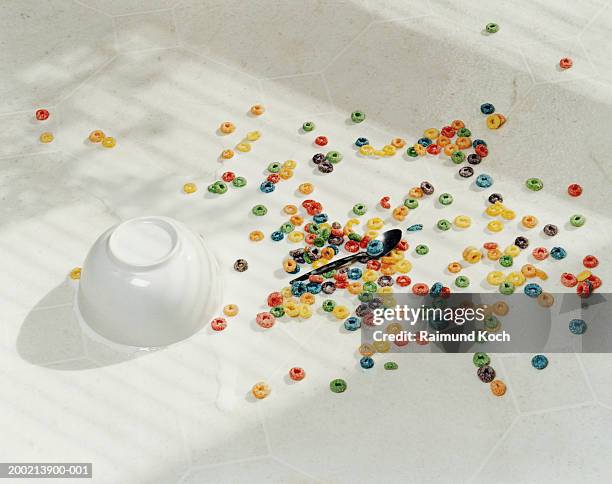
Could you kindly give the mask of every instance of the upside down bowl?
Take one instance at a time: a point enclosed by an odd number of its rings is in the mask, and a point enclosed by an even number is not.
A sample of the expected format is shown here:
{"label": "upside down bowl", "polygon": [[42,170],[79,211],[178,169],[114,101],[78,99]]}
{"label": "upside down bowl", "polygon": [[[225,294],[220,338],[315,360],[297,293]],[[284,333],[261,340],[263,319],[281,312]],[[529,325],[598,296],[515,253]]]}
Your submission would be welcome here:
{"label": "upside down bowl", "polygon": [[203,238],[178,221],[165,217],[150,216],[132,219],[109,228],[94,243],[84,261],[74,304],[75,311],[80,322],[106,340],[124,345],[144,348],[165,346],[187,338],[201,329],[219,307],[221,296],[221,284],[217,262],[207,247]]}

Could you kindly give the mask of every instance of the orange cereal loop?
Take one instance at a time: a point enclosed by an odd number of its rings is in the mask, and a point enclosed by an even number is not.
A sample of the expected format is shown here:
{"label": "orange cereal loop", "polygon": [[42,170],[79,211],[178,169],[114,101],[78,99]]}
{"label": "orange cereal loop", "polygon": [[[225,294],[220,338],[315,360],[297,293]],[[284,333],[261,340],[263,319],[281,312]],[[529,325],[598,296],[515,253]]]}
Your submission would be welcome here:
{"label": "orange cereal loop", "polygon": [[304,304],[310,305],[314,304],[315,300],[315,296],[313,294],[309,293],[305,293],[301,296],[300,297],[300,302]]}
{"label": "orange cereal loop", "polygon": [[287,206],[286,204],[283,208],[284,213],[288,214],[289,215],[293,215],[297,213],[297,206],[289,204]]}
{"label": "orange cereal loop", "polygon": [[463,121],[459,120],[454,120],[453,122],[452,120],[451,126],[453,129],[458,130],[465,127],[465,123]]}
{"label": "orange cereal loop", "polygon": [[437,140],[437,144],[441,147],[445,147],[451,144],[451,140],[447,137],[442,135],[440,136],[439,136]]}
{"label": "orange cereal loop", "polygon": [[291,273],[295,271],[297,267],[297,262],[292,259],[288,259],[283,262],[283,267],[286,273]]}
{"label": "orange cereal loop", "polygon": [[392,215],[394,219],[399,221],[403,221],[408,213],[408,208],[404,206],[401,206],[397,207],[393,210]]}
{"label": "orange cereal loop", "polygon": [[263,240],[264,236],[263,232],[262,232],[258,230],[255,230],[251,232],[250,231],[249,238],[252,241],[258,242],[262,240]]}
{"label": "orange cereal loop", "polygon": [[419,156],[423,156],[427,153],[426,148],[421,145],[417,143],[413,145],[413,146],[416,152]]}
{"label": "orange cereal loop", "polygon": [[391,145],[396,148],[403,148],[406,144],[405,140],[401,138],[393,138],[391,142]]}
{"label": "orange cereal loop", "polygon": [[538,223],[538,219],[534,216],[530,215],[525,215],[521,220],[521,224],[526,228],[534,228]]}
{"label": "orange cereal loop", "polygon": [[331,260],[335,255],[335,254],[334,250],[330,247],[326,247],[322,249],[321,250],[321,257],[325,259]]}
{"label": "orange cereal loop", "polygon": [[504,382],[500,380],[493,380],[490,384],[491,392],[496,396],[503,396],[506,392],[506,386]]}
{"label": "orange cereal loop", "polygon": [[291,215],[290,222],[295,226],[300,226],[303,224],[304,220],[302,216],[298,215],[293,215],[292,217]]}
{"label": "orange cereal loop", "polygon": [[497,315],[500,316],[505,316],[509,311],[509,307],[507,303],[503,301],[496,301],[492,306],[492,312]]}
{"label": "orange cereal loop", "polygon": [[220,124],[219,131],[225,134],[229,134],[235,131],[235,126],[232,122],[227,121]]}
{"label": "orange cereal loop", "polygon": [[279,177],[283,179],[283,180],[287,180],[291,178],[293,175],[293,170],[292,170],[288,168],[284,168],[279,171]]}
{"label": "orange cereal loop", "polygon": [[538,296],[537,300],[538,304],[543,307],[550,307],[554,304],[555,300],[553,295],[549,293],[545,292],[543,292]]}
{"label": "orange cereal loop", "polygon": [[453,152],[458,151],[458,148],[456,144],[452,143],[444,147],[444,154],[448,156],[451,156]]}
{"label": "orange cereal loop", "polygon": [[462,268],[461,264],[458,262],[451,262],[447,267],[448,271],[452,273],[458,273]]}
{"label": "orange cereal loop", "polygon": [[410,189],[408,193],[409,197],[414,198],[422,198],[423,196],[423,190],[419,187],[414,187]]}
{"label": "orange cereal loop", "polygon": [[359,294],[362,292],[363,288],[363,284],[357,281],[356,281],[349,283],[348,288],[349,293],[355,295]]}
{"label": "orange cereal loop", "polygon": [[376,351],[372,344],[367,343],[363,343],[363,344],[359,346],[358,351],[362,356],[372,356]]}
{"label": "orange cereal loop", "polygon": [[470,138],[466,137],[461,137],[457,138],[456,143],[459,149],[467,149],[471,147],[472,143]]}
{"label": "orange cereal loop", "polygon": [[251,106],[250,110],[251,114],[255,115],[256,116],[262,115],[265,111],[265,107],[263,105],[259,104],[254,104],[256,105]]}
{"label": "orange cereal loop", "polygon": [[300,193],[305,194],[307,195],[312,193],[314,189],[314,187],[312,183],[307,182],[299,185],[298,189]]}
{"label": "orange cereal loop", "polygon": [[254,397],[258,399],[263,399],[267,397],[271,392],[271,390],[269,386],[264,382],[259,382],[252,386],[251,392]]}
{"label": "orange cereal loop", "polygon": [[535,266],[531,264],[526,264],[522,266],[521,271],[524,276],[528,278],[536,277],[537,273],[537,270]]}
{"label": "orange cereal loop", "polygon": [[224,159],[231,159],[234,155],[234,151],[230,149],[227,149],[222,151],[221,156]]}
{"label": "orange cereal loop", "polygon": [[89,135],[89,140],[94,143],[100,143],[106,136],[104,132],[100,130],[93,130]]}

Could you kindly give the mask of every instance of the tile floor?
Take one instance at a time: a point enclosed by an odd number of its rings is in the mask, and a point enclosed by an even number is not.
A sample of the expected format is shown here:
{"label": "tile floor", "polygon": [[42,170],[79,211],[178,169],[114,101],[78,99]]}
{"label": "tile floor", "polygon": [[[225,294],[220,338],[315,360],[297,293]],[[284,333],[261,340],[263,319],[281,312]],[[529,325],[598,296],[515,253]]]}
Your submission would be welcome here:
{"label": "tile floor", "polygon": [[[297,183],[310,180],[333,218],[344,219],[355,201],[373,205],[383,193],[398,199],[423,178],[456,195],[447,218],[465,212],[475,219],[470,231],[438,234],[428,228],[412,240],[429,244],[435,255],[414,265],[414,280],[439,280],[447,261],[456,259],[463,247],[483,240],[482,195],[454,176],[455,170],[441,161],[397,157],[373,162],[354,155],[352,141],[363,134],[380,146],[396,135],[413,140],[425,129],[462,117],[492,148],[485,167],[517,214],[530,213],[563,227],[569,213],[585,213],[589,222],[581,230],[564,230],[558,238],[576,264],[586,252],[600,255],[599,276],[610,282],[610,190],[612,139],[605,131],[612,118],[612,3],[608,0],[553,1],[379,0],[201,0],[25,0],[4,5],[0,26],[0,377],[4,390],[0,399],[0,461],[93,461],[95,483],[378,482],[610,482],[612,443],[611,355],[553,355],[546,371],[533,371],[527,355],[496,356],[497,370],[510,388],[505,398],[497,398],[475,377],[470,355],[400,355],[398,372],[359,371],[355,354],[360,335],[343,333],[337,323],[319,314],[307,321],[284,321],[268,332],[257,331],[252,316],[263,308],[266,293],[283,285],[287,277],[278,269],[288,244],[250,243],[245,234],[256,227],[269,233],[281,223],[280,207],[296,198]],[[116,352],[84,336],[70,309],[75,283],[65,277],[71,268],[80,265],[91,243],[108,226],[137,215],[171,215],[204,234],[225,270],[225,302],[240,303],[241,314],[223,334],[206,331],[161,351],[134,356]],[[311,137],[297,128],[310,119],[346,157],[331,176],[320,176],[308,161],[315,151]],[[291,158],[299,161],[295,177],[267,196],[255,189],[267,163]],[[201,190],[228,168],[248,178],[248,188],[215,198]],[[217,155],[253,128],[264,133],[251,152],[221,164]],[[496,132],[487,131],[477,106],[488,100],[509,118],[506,127]],[[90,145],[85,139],[91,129],[102,129],[119,140],[113,151]],[[251,384],[266,379],[274,391],[269,399],[255,403],[247,394]],[[439,208],[423,205],[410,221],[426,222],[440,218]],[[539,176],[547,182],[544,192],[528,193],[521,186],[527,176]],[[327,383],[336,376],[348,379],[350,390],[340,396],[328,392]],[[308,379],[292,385],[284,375],[293,364],[307,368]],[[569,201],[563,188],[576,180],[586,188],[583,198]],[[215,128],[226,119],[239,125],[233,136],[218,136]],[[362,126],[347,122],[347,113],[358,107],[369,115]],[[259,120],[245,115],[249,105],[264,102],[268,111]],[[254,203],[267,203],[269,216],[257,220],[248,213]],[[230,267],[238,256],[250,260],[250,271],[238,275]],[[546,261],[552,291],[564,266]],[[566,55],[574,58],[574,69],[560,73],[555,63]],[[33,110],[45,106],[53,113],[44,124],[33,119]],[[202,189],[189,197],[180,192],[185,181],[196,181]],[[489,268],[485,265],[467,270],[472,281],[481,280]],[[45,146],[37,141],[42,129],[54,132],[56,141]],[[496,35],[483,34],[483,26],[492,20],[502,27]],[[516,234],[506,230],[497,240],[508,244]]]}

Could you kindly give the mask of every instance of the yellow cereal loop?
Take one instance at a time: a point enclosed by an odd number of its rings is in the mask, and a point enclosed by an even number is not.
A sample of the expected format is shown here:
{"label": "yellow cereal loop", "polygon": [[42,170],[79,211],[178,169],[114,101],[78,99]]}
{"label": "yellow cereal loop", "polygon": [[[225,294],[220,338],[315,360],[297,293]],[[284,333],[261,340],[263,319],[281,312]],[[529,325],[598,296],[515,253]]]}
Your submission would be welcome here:
{"label": "yellow cereal loop", "polygon": [[292,170],[296,168],[297,164],[295,160],[286,160],[282,165],[283,168],[291,169]]}
{"label": "yellow cereal loop", "polygon": [[289,233],[287,237],[290,242],[295,243],[300,242],[305,239],[304,238],[304,234],[302,232],[294,231],[290,233]]}
{"label": "yellow cereal loop", "polygon": [[507,220],[511,220],[515,218],[516,216],[515,212],[512,210],[508,209],[504,209],[501,213],[501,217]]}
{"label": "yellow cereal loop", "polygon": [[404,260],[397,262],[394,266],[395,270],[400,273],[404,274],[408,272],[412,269],[412,265],[410,261],[406,260]]}
{"label": "yellow cereal loop", "polygon": [[256,231],[252,231],[249,235],[250,240],[253,241],[258,242],[262,240],[263,240],[264,236],[263,232],[262,232],[258,230],[254,230]]}
{"label": "yellow cereal loop", "polygon": [[287,287],[289,286],[285,287],[281,290],[281,294],[285,300],[286,299],[292,298],[292,294],[291,287]]}
{"label": "yellow cereal loop", "polygon": [[258,140],[261,136],[261,133],[258,131],[252,131],[247,133],[246,138],[249,141],[254,141]]}
{"label": "yellow cereal loop", "polygon": [[246,142],[242,142],[236,145],[236,150],[242,152],[247,152],[251,151],[251,147],[250,143]]}
{"label": "yellow cereal loop", "polygon": [[334,308],[332,312],[334,316],[338,319],[345,319],[349,316],[350,312],[348,308],[347,307],[342,305],[339,305]]}
{"label": "yellow cereal loop", "polygon": [[367,221],[367,225],[368,229],[373,230],[380,230],[384,226],[384,222],[381,218],[377,217],[373,217],[375,218],[372,218]]}
{"label": "yellow cereal loop", "polygon": [[372,155],[374,153],[374,149],[372,146],[368,145],[364,145],[359,148],[359,152],[361,155],[368,156]]}
{"label": "yellow cereal loop", "polygon": [[388,352],[390,348],[390,343],[387,341],[375,341],[371,344],[377,352],[384,353]]}
{"label": "yellow cereal loop", "polygon": [[499,216],[502,212],[504,209],[503,205],[499,202],[496,202],[496,203],[489,205],[486,210],[486,214],[490,216]]}
{"label": "yellow cereal loop", "polygon": [[510,245],[504,250],[504,254],[510,256],[515,257],[519,256],[521,251],[519,247],[515,245]]}
{"label": "yellow cereal loop", "polygon": [[502,231],[504,227],[503,223],[497,220],[492,220],[494,221],[490,221],[487,225],[487,229],[492,232],[498,232]]}
{"label": "yellow cereal loop", "polygon": [[429,128],[424,131],[424,136],[431,139],[431,140],[435,140],[439,135],[439,130],[435,128]]}
{"label": "yellow cereal loop", "polygon": [[531,215],[525,215],[521,220],[521,224],[526,228],[533,228],[538,224],[538,220],[535,216]]}
{"label": "yellow cereal loop", "polygon": [[413,147],[418,155],[420,156],[424,156],[426,153],[426,148],[421,145],[417,143],[413,145]]}
{"label": "yellow cereal loop", "polygon": [[378,237],[379,233],[377,230],[368,230],[365,235],[371,239],[375,239]]}
{"label": "yellow cereal loop", "polygon": [[525,282],[525,277],[522,273],[518,272],[512,272],[506,277],[506,281],[511,283],[512,284],[517,287],[521,285]]}
{"label": "yellow cereal loop", "polygon": [[487,252],[487,258],[490,260],[495,261],[501,258],[502,253],[499,249],[495,248],[497,249],[492,249]]}
{"label": "yellow cereal loop", "polygon": [[299,317],[306,319],[310,318],[312,316],[312,312],[310,306],[307,304],[300,304],[299,307]]}
{"label": "yellow cereal loop", "polygon": [[547,280],[548,278],[548,277],[547,273],[539,269],[537,269],[536,274],[536,276],[543,280]]}
{"label": "yellow cereal loop", "polygon": [[469,228],[471,225],[471,219],[469,216],[465,215],[460,215],[456,217],[455,216],[454,223],[455,225],[460,228]]}
{"label": "yellow cereal loop", "polygon": [[592,275],[591,271],[587,270],[583,270],[583,271],[579,273],[576,277],[579,282],[581,282],[587,279]]}
{"label": "yellow cereal loop", "polygon": [[386,286],[382,287],[379,287],[377,292],[381,294],[388,294],[393,293],[393,288],[390,286]]}
{"label": "yellow cereal loop", "polygon": [[500,271],[491,271],[487,276],[487,282],[492,285],[494,286],[498,286],[503,282],[505,278],[504,274]]}

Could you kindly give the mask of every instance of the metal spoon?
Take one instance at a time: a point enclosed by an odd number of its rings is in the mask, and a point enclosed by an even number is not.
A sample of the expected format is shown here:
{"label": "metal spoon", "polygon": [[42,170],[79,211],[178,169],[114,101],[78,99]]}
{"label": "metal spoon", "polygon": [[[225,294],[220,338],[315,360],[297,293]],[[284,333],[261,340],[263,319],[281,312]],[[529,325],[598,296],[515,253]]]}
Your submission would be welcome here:
{"label": "metal spoon", "polygon": [[344,268],[358,261],[365,263],[369,260],[383,257],[396,247],[401,240],[402,234],[402,229],[392,229],[383,233],[381,239],[383,243],[383,252],[377,256],[370,256],[365,250],[339,259],[297,277],[290,281],[290,284],[308,279],[312,275],[322,274],[329,271]]}

